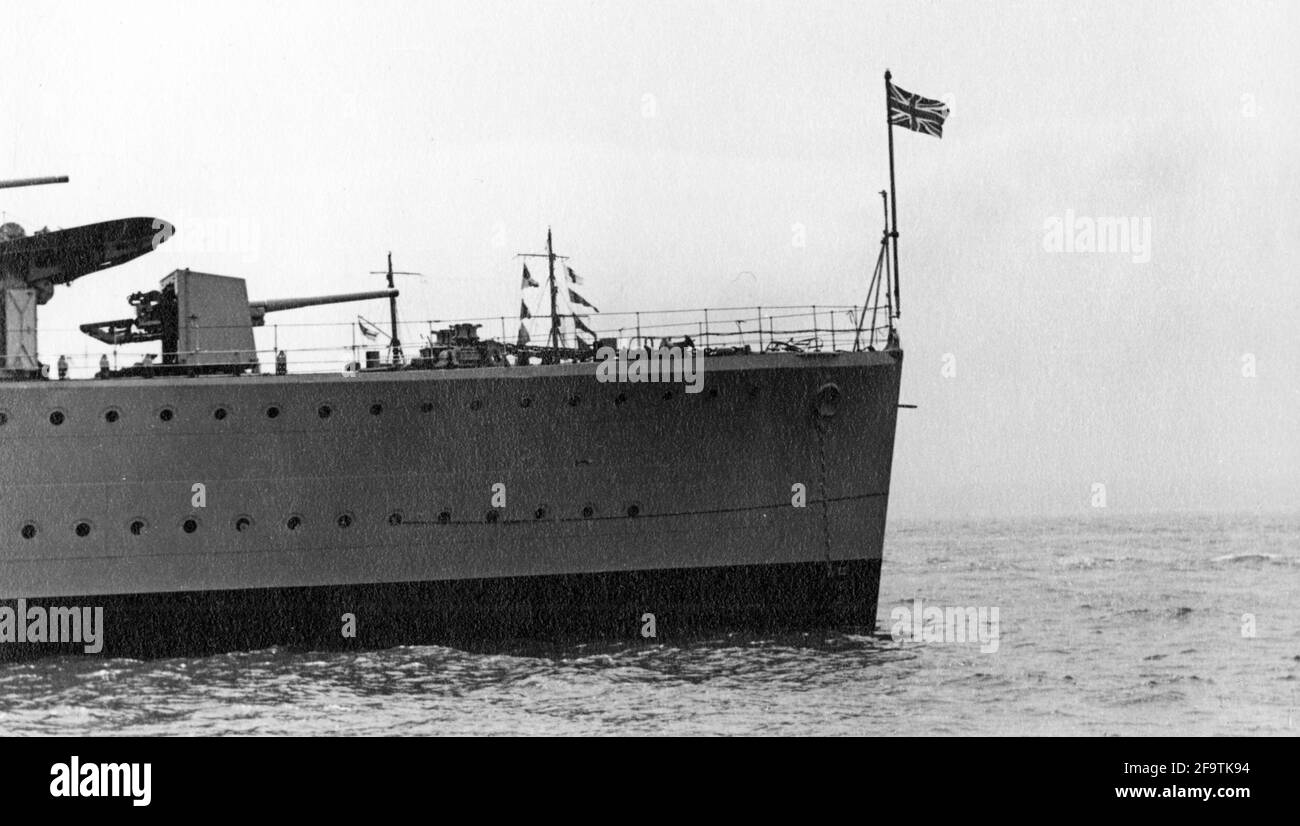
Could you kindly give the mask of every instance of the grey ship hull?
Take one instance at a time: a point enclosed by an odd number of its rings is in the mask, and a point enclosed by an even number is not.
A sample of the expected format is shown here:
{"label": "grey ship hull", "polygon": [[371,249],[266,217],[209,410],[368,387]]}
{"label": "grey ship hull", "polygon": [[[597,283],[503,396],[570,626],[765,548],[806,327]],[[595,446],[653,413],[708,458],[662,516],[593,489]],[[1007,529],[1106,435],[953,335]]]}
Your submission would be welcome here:
{"label": "grey ship hull", "polygon": [[[702,393],[686,393],[682,384],[598,383],[591,364],[334,375],[211,377],[12,383],[0,389],[0,605],[103,606],[104,654],[143,656],[281,644],[332,647],[583,637],[641,637],[652,613],[658,640],[717,629],[874,626],[902,356],[896,352],[730,356],[707,359]],[[81,647],[4,643],[0,659]],[[354,614],[356,637],[343,635],[343,614]]]}

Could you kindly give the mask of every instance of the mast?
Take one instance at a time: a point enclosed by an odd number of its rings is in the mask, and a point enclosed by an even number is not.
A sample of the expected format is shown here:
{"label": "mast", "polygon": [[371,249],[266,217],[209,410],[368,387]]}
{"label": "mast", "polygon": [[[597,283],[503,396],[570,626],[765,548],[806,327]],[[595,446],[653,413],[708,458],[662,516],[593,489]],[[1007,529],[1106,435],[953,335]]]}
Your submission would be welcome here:
{"label": "mast", "polygon": [[422,276],[422,273],[405,271],[396,271],[393,268],[392,253],[390,250],[387,254],[387,269],[383,271],[371,271],[371,275],[386,275],[390,306],[390,360],[393,365],[402,364],[404,357],[398,333],[397,306],[397,293],[395,289],[394,276],[400,275],[407,276]]}
{"label": "mast", "polygon": [[390,308],[390,359],[392,364],[399,364],[404,359],[398,334],[396,290],[394,288],[394,274],[391,250],[387,252],[387,286],[390,292],[389,298]]}
{"label": "mast", "polygon": [[558,287],[555,274],[555,263],[556,257],[553,250],[552,235],[551,229],[548,225],[547,248],[547,254],[549,270],[549,283],[551,303],[551,312],[550,345],[556,352],[557,360],[560,344],[560,325],[557,302],[558,292]]}
{"label": "mast", "polygon": [[546,253],[517,253],[516,258],[546,258],[548,262],[548,274],[551,305],[550,310],[551,324],[547,342],[547,346],[552,349],[552,357],[558,364],[562,342],[561,318],[558,307],[558,284],[555,271],[556,261],[567,261],[569,256],[559,255],[554,252],[552,232],[548,225]]}

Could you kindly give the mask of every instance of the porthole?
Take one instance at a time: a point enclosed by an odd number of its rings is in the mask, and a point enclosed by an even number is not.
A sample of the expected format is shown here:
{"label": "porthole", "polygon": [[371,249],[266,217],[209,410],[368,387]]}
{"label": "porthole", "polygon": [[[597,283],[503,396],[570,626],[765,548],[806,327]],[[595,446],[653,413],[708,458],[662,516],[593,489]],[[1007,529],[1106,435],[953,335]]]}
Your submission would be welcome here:
{"label": "porthole", "polygon": [[110,424],[118,422],[120,418],[120,412],[115,409],[110,409],[104,412],[103,417],[106,422]]}
{"label": "porthole", "polygon": [[289,517],[286,522],[287,529],[291,531],[295,531],[302,527],[303,523],[303,518],[296,514]]}
{"label": "porthole", "polygon": [[237,517],[234,523],[234,529],[238,532],[245,532],[253,527],[253,521],[251,517],[242,514],[241,516]]}
{"label": "porthole", "polygon": [[641,511],[639,504],[634,503],[627,506],[626,511],[626,515],[631,518],[635,518],[639,516]]}
{"label": "porthole", "polygon": [[88,522],[80,521],[74,527],[74,532],[78,538],[86,538],[91,532],[91,526]]}
{"label": "porthole", "polygon": [[581,514],[584,519],[589,519],[594,517],[595,513],[595,506],[589,503],[582,508]]}
{"label": "porthole", "polygon": [[337,516],[336,523],[340,529],[345,529],[350,528],[354,522],[354,517],[349,513],[344,513]]}
{"label": "porthole", "polygon": [[166,422],[170,422],[174,417],[174,411],[170,408],[164,408],[159,411],[158,416],[161,421]]}
{"label": "porthole", "polygon": [[546,519],[550,513],[550,509],[548,505],[544,504],[539,504],[535,510],[534,515],[537,520]]}
{"label": "porthole", "polygon": [[481,400],[476,399],[470,402],[470,409],[476,411],[481,409],[483,404]]}
{"label": "porthole", "polygon": [[421,403],[420,407],[420,411],[425,414],[430,413],[434,410],[434,406],[432,402],[426,402]]}
{"label": "porthole", "polygon": [[524,397],[520,399],[519,404],[522,408],[529,408],[532,403],[532,399],[528,397]]}
{"label": "porthole", "polygon": [[227,409],[223,407],[218,407],[213,412],[214,419],[218,421],[224,421],[228,415]]}
{"label": "porthole", "polygon": [[328,419],[332,414],[332,408],[328,405],[321,405],[318,409],[318,416],[322,419]]}
{"label": "porthole", "polygon": [[374,416],[381,415],[383,411],[383,405],[379,403],[375,403],[370,406],[370,414]]}
{"label": "porthole", "polygon": [[37,533],[37,527],[31,523],[26,523],[21,529],[20,533],[23,538],[29,540],[34,538]]}
{"label": "porthole", "polygon": [[267,418],[274,419],[278,418],[281,412],[279,407],[273,405],[266,408],[265,414]]}
{"label": "porthole", "polygon": [[578,406],[581,402],[581,395],[572,395],[568,400],[569,406]]}
{"label": "porthole", "polygon": [[61,426],[66,420],[65,414],[61,411],[55,410],[49,414],[49,422],[55,426]]}
{"label": "porthole", "polygon": [[128,531],[135,536],[140,536],[145,532],[147,525],[143,519],[133,519],[128,525]]}
{"label": "porthole", "polygon": [[402,524],[403,518],[401,512],[393,512],[389,514],[387,521],[390,526],[398,526]]}
{"label": "porthole", "polygon": [[192,517],[188,517],[182,522],[181,527],[184,532],[188,534],[192,534],[196,532],[198,528],[198,520]]}
{"label": "porthole", "polygon": [[488,523],[495,523],[499,521],[500,514],[495,508],[486,512],[485,517],[485,521]]}
{"label": "porthole", "polygon": [[446,524],[450,523],[451,519],[451,513],[448,511],[443,511],[438,514],[437,519],[437,524]]}

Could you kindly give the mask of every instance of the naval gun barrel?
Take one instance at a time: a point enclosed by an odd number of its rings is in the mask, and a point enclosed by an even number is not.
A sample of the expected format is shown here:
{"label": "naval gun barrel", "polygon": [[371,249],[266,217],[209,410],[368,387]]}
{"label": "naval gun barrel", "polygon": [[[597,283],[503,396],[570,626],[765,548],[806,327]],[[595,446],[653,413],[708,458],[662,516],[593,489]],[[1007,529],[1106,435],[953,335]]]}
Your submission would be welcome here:
{"label": "naval gun barrel", "polygon": [[302,308],[312,306],[377,299],[395,298],[400,294],[397,289],[309,297],[265,300],[249,302],[249,309],[253,326],[262,326],[266,313]]}
{"label": "naval gun barrel", "polygon": [[67,183],[69,180],[68,176],[50,176],[46,177],[42,177],[19,179],[0,180],[0,189],[42,185],[61,183]]}

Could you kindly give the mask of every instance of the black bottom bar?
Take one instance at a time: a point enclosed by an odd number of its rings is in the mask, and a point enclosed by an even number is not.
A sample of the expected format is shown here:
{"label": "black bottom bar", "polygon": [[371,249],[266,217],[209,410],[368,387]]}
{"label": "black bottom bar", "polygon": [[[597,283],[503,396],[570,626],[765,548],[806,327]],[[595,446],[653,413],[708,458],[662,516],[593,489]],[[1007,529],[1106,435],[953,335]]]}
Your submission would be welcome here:
{"label": "black bottom bar", "polygon": [[[33,607],[103,607],[102,656],[147,658],[204,654],[278,646],[315,649],[368,649],[410,644],[440,644],[469,649],[512,642],[629,639],[677,640],[716,631],[770,631],[855,627],[874,631],[880,571],[880,560],[845,561],[362,585],[164,593],[31,599],[25,602],[29,623]],[[0,642],[0,661],[64,654],[87,654],[84,642]],[[17,599],[0,602],[17,612]]]}
{"label": "black bottom bar", "polygon": [[[37,738],[0,742],[0,772],[9,809],[48,806],[60,819],[154,812],[191,816],[195,810],[247,820],[251,810],[295,821],[355,819],[363,823],[407,812],[416,796],[443,789],[483,796],[496,810],[527,819],[558,786],[574,783],[574,765],[582,765],[582,802],[605,812],[628,808],[628,766],[656,747],[642,742],[559,743],[554,740],[510,744],[511,759],[528,767],[504,789],[484,785],[485,766],[515,765],[502,759],[500,743],[379,738],[270,738],[188,737],[146,739]],[[1279,811],[1293,799],[1293,743],[1281,739],[975,738],[958,743],[936,738],[891,738],[862,744],[884,747],[899,767],[931,766],[934,790],[924,804],[927,816],[969,820],[974,805],[987,798],[1000,814],[1040,817],[1067,802],[1071,812],[1154,820],[1198,814],[1212,822],[1235,823],[1268,804],[1268,815]],[[674,768],[704,778],[721,767],[762,778],[780,766],[780,782],[769,781],[759,794],[738,791],[709,806],[709,811],[751,813],[784,805],[809,809],[812,788],[851,789],[862,782],[861,762],[827,760],[828,742],[770,737],[694,743],[674,749]],[[111,764],[149,768],[148,806],[130,791],[113,796],[52,796],[50,790],[60,766],[70,769],[74,756],[79,766]],[[1125,771],[1132,763],[1172,765],[1173,756],[1187,756],[1187,774],[1153,778]],[[637,809],[672,816],[682,810],[681,796],[646,794]],[[1249,773],[1197,774],[1194,756],[1249,768]],[[934,767],[939,750],[951,764],[962,750],[975,756],[959,769]],[[1188,787],[1212,790],[1208,799],[1181,795]],[[1134,788],[1156,792],[1132,798]],[[997,765],[992,775],[980,767]]]}

